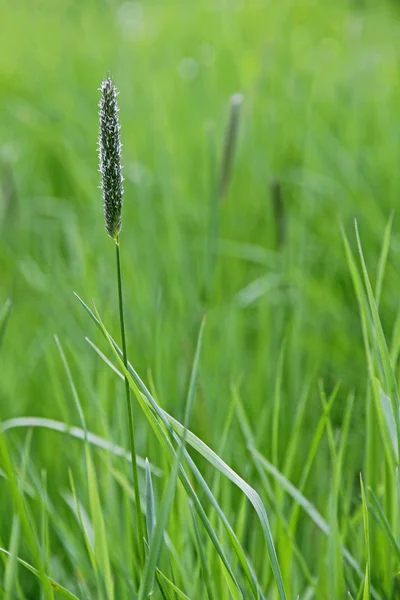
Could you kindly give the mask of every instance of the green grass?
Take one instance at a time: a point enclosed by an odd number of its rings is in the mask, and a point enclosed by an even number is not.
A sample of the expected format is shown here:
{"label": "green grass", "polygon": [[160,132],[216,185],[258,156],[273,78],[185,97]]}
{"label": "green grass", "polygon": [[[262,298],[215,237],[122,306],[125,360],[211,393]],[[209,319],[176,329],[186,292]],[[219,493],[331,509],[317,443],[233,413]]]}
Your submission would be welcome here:
{"label": "green grass", "polygon": [[[0,110],[0,598],[106,600],[135,598],[213,600],[264,599],[396,598],[400,592],[400,486],[397,468],[400,444],[399,389],[400,315],[398,293],[400,250],[396,209],[400,191],[399,148],[399,7],[396,0],[319,2],[245,0],[137,2],[44,0],[34,5],[23,1],[1,5]],[[121,355],[114,243],[104,232],[96,148],[98,87],[109,70],[119,90],[125,184],[121,246],[128,370]],[[225,197],[216,201],[231,96],[244,94],[231,176]],[[123,377],[127,378],[133,403],[140,504],[135,503]],[[143,564],[138,537],[138,508],[142,513],[145,559]],[[277,208],[277,181],[283,204]]]}

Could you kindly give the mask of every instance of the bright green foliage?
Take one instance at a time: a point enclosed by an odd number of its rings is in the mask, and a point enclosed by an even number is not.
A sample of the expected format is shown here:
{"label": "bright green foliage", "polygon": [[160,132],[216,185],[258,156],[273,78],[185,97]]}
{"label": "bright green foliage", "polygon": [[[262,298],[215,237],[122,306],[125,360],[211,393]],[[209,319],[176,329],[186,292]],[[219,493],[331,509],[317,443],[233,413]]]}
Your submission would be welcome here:
{"label": "bright green foliage", "polygon": [[[400,411],[399,366],[400,345],[398,205],[400,196],[399,117],[400,6],[396,0],[317,2],[294,0],[166,0],[159,2],[15,0],[0,5],[0,521],[0,600],[38,598],[193,600],[372,598],[376,600],[400,597]],[[124,171],[124,209],[121,248],[128,368],[122,359],[113,243],[105,237],[97,153],[99,84],[110,75],[118,88]],[[133,485],[124,378],[133,404],[139,495]]]}

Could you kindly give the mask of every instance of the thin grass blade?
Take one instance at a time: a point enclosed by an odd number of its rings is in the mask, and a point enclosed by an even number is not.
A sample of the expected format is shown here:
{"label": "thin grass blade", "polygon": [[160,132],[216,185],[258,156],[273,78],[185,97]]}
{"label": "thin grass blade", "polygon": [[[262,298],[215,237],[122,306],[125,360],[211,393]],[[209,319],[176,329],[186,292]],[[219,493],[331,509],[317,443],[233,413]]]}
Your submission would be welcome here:
{"label": "thin grass blade", "polygon": [[[69,591],[56,581],[45,574],[46,581],[53,589],[55,591],[62,596],[71,600],[80,600],[77,596]],[[21,558],[17,557],[17,561],[28,570],[35,575],[38,579],[42,581],[42,576],[37,569],[27,562]],[[11,553],[5,549],[0,547],[0,552],[10,557],[11,557]]]}
{"label": "thin grass blade", "polygon": [[[260,462],[264,469],[277,480],[289,495],[302,507],[305,512],[325,535],[328,536],[331,534],[329,525],[312,503],[279,471],[263,456],[253,448],[249,448],[256,460]],[[341,550],[347,562],[359,576],[360,580],[364,581],[365,575],[360,566],[348,550],[347,548],[342,545]],[[380,600],[380,596],[371,585],[371,594],[376,600]]]}
{"label": "thin grass blade", "polygon": [[186,405],[185,416],[185,424],[178,451],[175,456],[173,467],[168,483],[162,498],[161,505],[156,523],[153,529],[149,544],[149,554],[146,562],[139,592],[139,600],[145,600],[150,594],[153,587],[155,574],[163,542],[164,534],[168,521],[170,510],[174,499],[180,466],[186,439],[188,425],[192,411],[196,390],[198,375],[200,357],[204,332],[205,321],[203,318],[199,333],[191,375]]}
{"label": "thin grass blade", "polygon": [[[136,397],[165,451],[172,457],[174,452],[164,428],[169,430],[178,443],[180,439],[171,427],[169,421],[137,373],[130,364],[128,364],[130,385],[135,393]],[[188,453],[184,450],[185,460],[206,496],[212,504],[222,521],[248,580],[252,587],[252,591],[256,598],[264,598],[261,589],[254,572],[233,529],[198,469]],[[181,468],[180,478],[186,490],[193,502],[194,506],[224,565],[236,585],[240,589],[225,553],[190,482],[185,471]],[[98,318],[77,294],[75,294],[78,299],[89,315],[102,332],[109,343],[115,356],[118,360],[121,368],[124,369],[121,350],[108,333]],[[159,424],[161,420],[163,427]]]}
{"label": "thin grass blade", "polygon": [[[71,426],[63,422],[40,417],[19,417],[0,422],[0,432],[5,432],[17,428],[42,428],[65,434],[85,442],[85,434],[87,443],[94,446],[118,456],[122,457],[131,462],[131,453],[120,446],[109,441],[89,431],[85,432],[82,428]],[[162,475],[161,469],[149,463],[149,467],[153,475],[159,477]],[[146,470],[146,460],[137,455],[137,465],[142,469]]]}
{"label": "thin grass blade", "polygon": [[146,516],[147,534],[149,541],[153,533],[154,528],[156,520],[156,512],[154,495],[153,488],[152,478],[150,466],[148,461],[146,458]]}

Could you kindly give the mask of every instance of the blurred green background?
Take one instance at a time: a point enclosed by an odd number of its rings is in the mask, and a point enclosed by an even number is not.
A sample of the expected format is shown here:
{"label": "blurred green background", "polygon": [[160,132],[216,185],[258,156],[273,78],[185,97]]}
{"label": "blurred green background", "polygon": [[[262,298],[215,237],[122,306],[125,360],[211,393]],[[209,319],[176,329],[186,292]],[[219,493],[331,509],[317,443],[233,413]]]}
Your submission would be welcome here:
{"label": "blurred green background", "polygon": [[[238,2],[151,2],[17,3],[2,8],[1,97],[1,300],[11,297],[15,305],[2,362],[1,397],[4,415],[55,410],[47,362],[54,352],[52,333],[56,333],[89,361],[82,339],[88,329],[71,290],[107,309],[111,325],[116,314],[112,243],[104,235],[96,149],[98,86],[109,71],[119,87],[125,183],[123,251],[131,354],[140,370],[151,368],[169,404],[182,392],[182,362],[200,313],[213,178],[222,146],[229,96],[239,90],[245,96],[234,176],[228,197],[221,207],[220,256],[204,355],[221,396],[216,403],[211,380],[207,405],[221,407],[232,377],[243,375],[249,382],[254,410],[262,405],[274,374],[280,343],[288,336],[289,397],[296,393],[310,364],[320,376],[358,383],[359,326],[340,237],[340,221],[349,230],[356,216],[372,268],[377,258],[385,223],[398,198],[399,182],[398,53],[394,43],[399,28],[396,7],[384,2],[373,8],[345,2],[334,3]],[[281,180],[286,216],[286,241],[280,253],[276,252],[276,232],[269,184],[274,176]],[[385,299],[388,310],[398,308],[394,270],[388,275]],[[389,262],[396,265],[396,238]]]}
{"label": "blurred green background", "polygon": [[[104,231],[97,153],[99,85],[109,72],[118,86],[125,183],[122,246],[129,358],[145,380],[152,380],[161,404],[181,419],[198,325],[206,307],[208,315],[199,390],[191,426],[212,448],[218,445],[234,385],[239,385],[250,419],[258,429],[259,448],[270,457],[272,416],[279,360],[283,356],[279,450],[282,460],[290,436],[295,409],[305,388],[309,397],[304,435],[306,441],[321,413],[317,381],[322,380],[328,392],[341,382],[332,420],[339,428],[348,391],[355,389],[358,418],[352,421],[346,480],[350,483],[362,466],[366,369],[357,306],[344,254],[340,225],[353,239],[353,221],[356,217],[373,281],[385,225],[400,196],[399,150],[400,128],[399,46],[400,18],[398,2],[224,0],[119,2],[101,0],[17,1],[0,4],[0,304],[10,297],[14,306],[0,355],[0,419],[31,414],[75,423],[79,422],[53,336],[57,333],[67,353],[91,430],[124,443],[122,388],[87,345],[84,336],[98,337],[72,292],[95,302],[111,333],[119,336],[113,244]],[[210,211],[221,154],[230,96],[238,91],[244,95],[234,169],[227,196],[219,208],[218,260],[208,305],[203,305],[210,231]],[[43,431],[33,438],[35,466],[49,470],[49,489],[56,490],[68,480],[67,468],[80,457],[81,447]],[[391,328],[398,309],[399,236],[396,215],[381,306],[384,325]],[[241,437],[234,423],[223,457],[244,476],[247,468]],[[285,210],[285,241],[279,248],[270,187],[273,180],[280,181]],[[319,475],[309,492],[317,506],[325,506],[326,459],[322,453],[314,466]],[[138,451],[156,460],[157,452],[146,428],[138,427]],[[21,433],[9,433],[17,445]],[[8,531],[4,511],[2,531]]]}

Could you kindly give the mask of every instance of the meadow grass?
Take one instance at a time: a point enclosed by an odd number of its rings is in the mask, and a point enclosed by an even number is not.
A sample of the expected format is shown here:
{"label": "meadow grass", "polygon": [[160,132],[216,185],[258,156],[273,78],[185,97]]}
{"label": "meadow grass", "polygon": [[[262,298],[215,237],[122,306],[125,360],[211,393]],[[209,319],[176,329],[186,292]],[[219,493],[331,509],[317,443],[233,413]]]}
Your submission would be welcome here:
{"label": "meadow grass", "polygon": [[[128,598],[259,599],[397,598],[400,593],[399,482],[400,421],[398,381],[400,318],[398,291],[399,245],[395,210],[399,195],[398,142],[400,138],[398,68],[399,7],[395,1],[323,3],[255,0],[139,2],[43,2],[33,8],[24,1],[1,7],[0,106],[0,597],[5,599],[70,598],[107,600]],[[125,183],[121,254],[128,363],[121,347],[113,245],[104,232],[96,151],[98,87],[109,70],[118,84]],[[123,380],[128,382],[133,406],[140,506],[134,489]],[[225,159],[231,133],[237,136],[233,154]]]}

